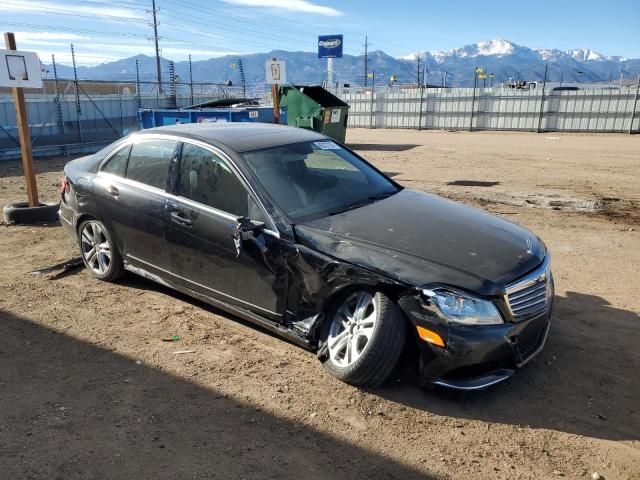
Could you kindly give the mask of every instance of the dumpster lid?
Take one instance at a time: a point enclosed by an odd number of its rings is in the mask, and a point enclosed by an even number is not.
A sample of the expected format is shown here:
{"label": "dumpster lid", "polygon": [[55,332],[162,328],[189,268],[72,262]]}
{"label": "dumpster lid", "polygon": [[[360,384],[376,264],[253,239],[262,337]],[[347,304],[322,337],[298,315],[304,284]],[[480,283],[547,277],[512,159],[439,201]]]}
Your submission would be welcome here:
{"label": "dumpster lid", "polygon": [[202,108],[214,108],[218,107],[241,106],[255,106],[260,105],[257,98],[243,98],[224,98],[196,104],[181,108],[181,110],[197,109]]}
{"label": "dumpster lid", "polygon": [[349,105],[322,87],[320,86],[314,86],[294,85],[292,86],[304,94],[323,107],[348,107]]}

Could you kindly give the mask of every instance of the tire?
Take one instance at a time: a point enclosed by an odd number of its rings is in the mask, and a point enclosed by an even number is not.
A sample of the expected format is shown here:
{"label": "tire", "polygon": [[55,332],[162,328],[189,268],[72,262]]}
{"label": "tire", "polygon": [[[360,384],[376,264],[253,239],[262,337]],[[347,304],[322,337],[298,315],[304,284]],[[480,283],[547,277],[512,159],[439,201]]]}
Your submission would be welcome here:
{"label": "tire", "polygon": [[59,203],[42,203],[36,207],[29,207],[28,202],[17,202],[5,206],[3,209],[3,216],[6,223],[21,224],[52,223],[58,220]]}
{"label": "tire", "polygon": [[326,323],[323,338],[326,343],[327,357],[324,366],[332,375],[345,382],[356,386],[371,387],[379,386],[388,378],[400,358],[404,346],[406,334],[406,322],[400,309],[384,293],[360,290],[351,293],[340,301],[332,310]]}
{"label": "tire", "polygon": [[113,238],[106,228],[103,223],[95,219],[88,219],[80,224],[78,231],[78,241],[82,258],[85,265],[92,275],[101,280],[109,282],[113,281],[120,277],[123,273],[124,269],[122,258],[115,245]]}

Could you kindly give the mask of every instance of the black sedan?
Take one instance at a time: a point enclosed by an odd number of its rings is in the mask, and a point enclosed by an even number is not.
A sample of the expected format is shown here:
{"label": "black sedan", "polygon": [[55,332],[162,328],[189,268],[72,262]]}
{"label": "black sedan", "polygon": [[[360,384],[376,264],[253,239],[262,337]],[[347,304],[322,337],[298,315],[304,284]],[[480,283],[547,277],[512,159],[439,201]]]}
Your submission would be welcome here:
{"label": "black sedan", "polygon": [[461,389],[483,388],[508,378],[543,348],[549,328],[554,285],[544,242],[522,227],[473,208],[402,187],[348,148],[312,131],[268,124],[189,125],[162,127],[133,134],[94,154],[66,164],[62,181],[61,222],[77,241],[87,268],[100,280],[113,281],[127,270],[200,299],[260,325],[314,351],[332,374],[350,384],[371,386],[381,384],[392,372],[407,341],[418,344],[421,382]]}

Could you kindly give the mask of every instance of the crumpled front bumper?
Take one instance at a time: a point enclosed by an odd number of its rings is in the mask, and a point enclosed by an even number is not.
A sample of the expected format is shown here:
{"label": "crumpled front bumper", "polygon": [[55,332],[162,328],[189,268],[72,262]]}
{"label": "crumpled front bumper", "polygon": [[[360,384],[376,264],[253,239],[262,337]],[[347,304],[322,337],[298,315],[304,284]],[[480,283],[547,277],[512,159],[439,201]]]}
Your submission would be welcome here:
{"label": "crumpled front bumper", "polygon": [[438,333],[445,341],[445,348],[439,347],[420,340],[420,385],[437,385],[460,390],[478,390],[497,384],[507,379],[541,352],[546,342],[550,328],[551,306],[543,313],[527,321],[487,326],[467,326],[448,323],[432,315],[423,306],[418,298],[411,299],[407,298],[399,302],[405,312],[415,325],[420,325]]}

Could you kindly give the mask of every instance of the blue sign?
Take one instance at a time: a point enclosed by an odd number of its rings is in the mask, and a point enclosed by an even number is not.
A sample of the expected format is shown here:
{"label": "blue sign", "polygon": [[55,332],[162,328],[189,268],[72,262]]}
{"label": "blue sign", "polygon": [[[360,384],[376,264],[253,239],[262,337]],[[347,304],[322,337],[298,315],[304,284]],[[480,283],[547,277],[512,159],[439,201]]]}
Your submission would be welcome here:
{"label": "blue sign", "polygon": [[318,58],[343,58],[343,35],[324,35],[318,37]]}

